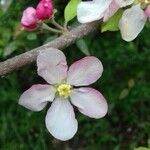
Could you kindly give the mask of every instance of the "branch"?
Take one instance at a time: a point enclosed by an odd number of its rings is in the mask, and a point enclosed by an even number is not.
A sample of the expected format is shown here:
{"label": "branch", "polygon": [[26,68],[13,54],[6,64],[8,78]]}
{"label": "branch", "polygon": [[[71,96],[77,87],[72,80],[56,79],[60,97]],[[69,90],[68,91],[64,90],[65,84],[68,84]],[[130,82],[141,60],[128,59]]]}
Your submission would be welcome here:
{"label": "branch", "polygon": [[97,29],[100,25],[100,21],[95,21],[97,22],[91,22],[93,23],[79,25],[79,26],[73,29],[67,33],[44,45],[29,51],[14,57],[6,60],[7,61],[0,62],[0,76],[4,75],[18,69],[22,67],[30,64],[35,61],[38,54],[41,50],[44,50],[49,48],[52,47],[59,49],[63,49],[67,47],[71,44],[75,42],[77,40],[83,37],[91,32],[92,32]]}

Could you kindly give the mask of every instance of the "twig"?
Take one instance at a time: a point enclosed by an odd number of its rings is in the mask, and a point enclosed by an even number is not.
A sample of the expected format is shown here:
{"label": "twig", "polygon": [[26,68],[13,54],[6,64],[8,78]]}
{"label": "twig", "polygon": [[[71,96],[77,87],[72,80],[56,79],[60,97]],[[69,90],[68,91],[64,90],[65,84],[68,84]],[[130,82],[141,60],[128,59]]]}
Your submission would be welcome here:
{"label": "twig", "polygon": [[67,47],[71,44],[75,42],[77,40],[83,37],[91,32],[92,32],[97,29],[100,25],[100,21],[96,21],[88,24],[82,24],[63,35],[62,35],[54,40],[44,45],[29,51],[14,57],[6,60],[7,61],[1,62],[0,63],[0,76],[4,75],[18,69],[22,67],[30,64],[34,62],[35,61],[37,56],[40,51],[45,50],[51,47],[57,48],[62,50],[63,49]]}
{"label": "twig", "polygon": [[64,31],[64,29],[61,25],[56,22],[54,17],[51,18],[51,23],[54,25],[56,25],[54,26],[61,30]]}
{"label": "twig", "polygon": [[40,28],[42,29],[40,30],[47,30],[51,32],[62,34],[63,32],[63,31],[52,28],[47,25],[48,24],[43,23]]}

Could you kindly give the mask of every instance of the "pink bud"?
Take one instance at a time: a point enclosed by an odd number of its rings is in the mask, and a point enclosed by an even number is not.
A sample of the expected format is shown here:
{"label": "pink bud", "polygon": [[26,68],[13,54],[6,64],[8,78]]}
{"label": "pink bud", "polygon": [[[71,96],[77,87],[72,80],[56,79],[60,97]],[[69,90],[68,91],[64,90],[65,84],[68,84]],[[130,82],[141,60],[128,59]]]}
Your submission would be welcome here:
{"label": "pink bud", "polygon": [[36,14],[38,18],[38,19],[43,20],[49,19],[53,14],[53,5],[51,0],[41,0],[37,6],[36,10]]}
{"label": "pink bud", "polygon": [[146,16],[150,18],[150,6],[149,4],[145,11]]}
{"label": "pink bud", "polygon": [[31,30],[36,28],[37,26],[38,18],[37,20],[36,11],[33,7],[28,7],[28,8],[24,10],[23,15],[21,19],[21,22],[22,26],[28,30]]}

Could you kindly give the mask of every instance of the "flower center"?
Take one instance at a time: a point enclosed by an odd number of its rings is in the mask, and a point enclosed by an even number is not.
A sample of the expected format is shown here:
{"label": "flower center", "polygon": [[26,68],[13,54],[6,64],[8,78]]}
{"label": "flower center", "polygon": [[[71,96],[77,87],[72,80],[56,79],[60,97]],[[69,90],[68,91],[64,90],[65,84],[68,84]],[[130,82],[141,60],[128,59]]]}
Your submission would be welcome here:
{"label": "flower center", "polygon": [[71,85],[67,84],[61,84],[57,87],[57,91],[59,95],[65,97],[66,98],[70,95],[71,91]]}
{"label": "flower center", "polygon": [[138,1],[142,4],[140,5],[146,5],[150,4],[150,0],[140,0]]}

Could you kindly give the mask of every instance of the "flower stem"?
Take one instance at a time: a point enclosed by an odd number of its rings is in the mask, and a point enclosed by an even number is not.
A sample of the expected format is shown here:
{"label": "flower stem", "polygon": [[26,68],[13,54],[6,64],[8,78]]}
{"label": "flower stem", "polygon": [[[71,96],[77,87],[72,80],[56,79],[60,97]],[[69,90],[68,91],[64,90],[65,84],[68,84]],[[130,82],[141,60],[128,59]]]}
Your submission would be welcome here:
{"label": "flower stem", "polygon": [[66,21],[64,24],[64,29],[67,30],[68,30],[67,23]]}
{"label": "flower stem", "polygon": [[61,30],[65,30],[64,29],[61,25],[56,22],[54,17],[51,18],[51,23],[59,29]]}
{"label": "flower stem", "polygon": [[58,33],[62,34],[63,32],[64,31],[58,30],[48,26],[47,24],[43,23],[42,22],[41,29],[42,29],[50,31],[56,33]]}

